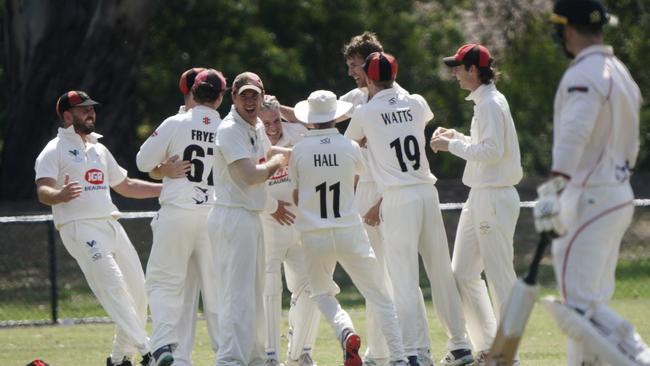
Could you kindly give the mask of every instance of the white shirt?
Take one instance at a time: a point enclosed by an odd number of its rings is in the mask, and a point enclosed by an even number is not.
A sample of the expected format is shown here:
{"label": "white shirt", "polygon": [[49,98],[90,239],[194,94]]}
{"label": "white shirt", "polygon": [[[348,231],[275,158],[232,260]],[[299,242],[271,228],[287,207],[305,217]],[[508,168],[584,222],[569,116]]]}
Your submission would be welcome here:
{"label": "white shirt", "polygon": [[[293,187],[289,174],[289,166],[287,165],[277,170],[266,182],[268,193],[272,199],[285,201],[293,204]],[[304,125],[296,123],[288,123],[282,122],[282,136],[275,146],[286,147],[291,147],[302,140],[307,131]]]}
{"label": "white shirt", "polygon": [[60,189],[63,185],[67,173],[70,182],[77,181],[83,189],[81,195],[68,202],[53,205],[52,209],[54,222],[57,228],[68,222],[81,219],[90,219],[112,217],[117,217],[120,213],[111,200],[109,187],[119,185],[127,176],[127,171],[120,167],[112,155],[105,146],[97,141],[102,136],[96,133],[90,133],[88,142],[84,143],[81,137],[74,130],[74,126],[66,128],[59,128],[57,136],[48,143],[36,159],[35,168],[35,180],[42,178],[51,178],[56,180],[56,188]]}
{"label": "white shirt", "polygon": [[[348,117],[352,117],[353,112],[360,106],[366,104],[368,101],[368,87],[363,87],[351,90],[347,93],[339,97],[339,100],[351,103],[354,105],[346,115]],[[374,182],[372,175],[369,170],[366,170],[364,174],[359,177],[359,182]],[[368,152],[366,147],[362,147],[362,154],[367,166],[368,160]],[[404,93],[409,93],[401,87],[398,83],[394,82],[393,87]]]}
{"label": "white shirt", "polygon": [[380,192],[392,187],[425,183],[435,183],[436,179],[430,171],[425,149],[427,142],[424,135],[425,124],[433,118],[433,114],[424,98],[419,95],[411,95],[401,92],[395,88],[388,88],[380,91],[366,104],[358,108],[353,115],[345,135],[354,140],[358,141],[366,136],[369,155],[368,165]]}
{"label": "white shirt", "polygon": [[624,65],[615,57],[611,46],[601,45],[594,45],[583,50],[578,54],[564,74],[556,92],[554,107],[554,134],[552,170],[571,176],[571,184],[590,186],[618,184],[628,180],[630,171],[635,165],[639,149],[639,116],[642,100],[640,90]]}
{"label": "white shirt", "polygon": [[217,111],[205,106],[199,105],[185,113],[181,113],[167,118],[142,145],[136,157],[136,162],[139,169],[144,172],[149,172],[166,159],[177,154],[181,160],[191,161],[191,169],[185,178],[163,178],[163,186],[159,201],[161,205],[172,205],[188,209],[209,209],[214,202],[214,189],[213,158],[216,148],[215,142],[217,127],[221,123],[221,119]]}
{"label": "white shirt", "polygon": [[266,154],[271,149],[271,144],[265,132],[263,124],[258,117],[255,127],[251,125],[240,116],[233,105],[230,112],[223,120],[217,130],[216,144],[218,149],[215,153],[215,160],[214,164],[216,177],[215,186],[216,200],[215,204],[230,207],[239,207],[254,211],[261,211],[265,208],[267,199],[266,182],[253,185],[248,185],[243,182],[236,182],[231,176],[228,166],[239,159],[248,159],[255,165],[266,162]]}
{"label": "white shirt", "polygon": [[512,186],[520,182],[523,175],[520,159],[519,145],[514,123],[510,112],[508,103],[504,96],[497,90],[494,84],[482,84],[465,98],[475,103],[473,116],[470,129],[470,137],[454,131],[454,137],[449,144],[449,151],[460,158],[467,160],[463,177],[463,183],[467,186],[475,188],[486,187],[503,187]]}
{"label": "white shirt", "polygon": [[290,178],[294,187],[299,190],[299,211],[295,223],[297,230],[302,231],[331,228],[348,227],[361,224],[361,219],[354,200],[354,176],[363,172],[364,164],[360,149],[357,143],[343,136],[334,128],[320,130],[310,130],[302,141],[294,146],[289,165]]}

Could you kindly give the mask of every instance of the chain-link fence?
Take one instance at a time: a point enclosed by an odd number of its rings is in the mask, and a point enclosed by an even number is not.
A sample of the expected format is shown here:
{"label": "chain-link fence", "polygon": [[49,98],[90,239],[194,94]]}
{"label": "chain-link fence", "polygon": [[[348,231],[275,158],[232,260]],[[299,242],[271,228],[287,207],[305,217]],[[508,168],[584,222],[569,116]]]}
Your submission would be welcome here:
{"label": "chain-link fence", "polygon": [[[67,252],[47,215],[42,216],[0,217],[0,327],[27,324],[47,324],[55,322],[85,322],[108,321],[105,313],[90,290],[76,262]],[[650,200],[637,200],[634,220],[624,239],[617,271],[617,286],[615,298],[639,298],[650,299],[650,211]],[[533,230],[531,202],[523,202],[515,236],[515,269],[520,276],[524,273],[531,258],[537,241],[537,235]],[[154,213],[148,212],[129,213],[121,221],[140,256],[143,268],[148,258],[152,237],[149,223]],[[451,250],[460,213],[460,204],[443,204],[443,214]],[[540,270],[540,283],[549,291],[553,291],[555,282],[548,252]],[[342,289],[352,285],[346,275],[338,269],[335,276]],[[428,293],[427,276],[421,275],[423,292]]]}

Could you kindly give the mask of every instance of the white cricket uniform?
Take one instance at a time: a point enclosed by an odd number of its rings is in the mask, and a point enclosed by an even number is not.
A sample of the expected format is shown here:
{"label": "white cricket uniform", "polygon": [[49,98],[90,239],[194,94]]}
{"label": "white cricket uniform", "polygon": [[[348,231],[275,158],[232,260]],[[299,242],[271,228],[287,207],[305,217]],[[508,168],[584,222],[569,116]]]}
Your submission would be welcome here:
{"label": "white cricket uniform", "polygon": [[[457,230],[452,261],[452,267],[463,305],[469,335],[475,349],[486,350],[490,348],[497,329],[497,322],[516,278],[513,266],[513,239],[520,208],[520,200],[514,185],[520,182],[523,175],[518,141],[514,123],[505,98],[492,83],[481,85],[465,99],[475,102],[469,137],[453,129],[453,137],[449,144],[449,152],[467,161],[462,182],[470,188],[469,196],[462,210]],[[487,288],[481,276],[484,269],[494,304],[493,310]]]}
{"label": "white cricket uniform", "polygon": [[294,146],[289,165],[289,172],[292,184],[299,192],[299,212],[295,224],[302,235],[313,298],[340,340],[345,329],[354,330],[350,317],[340,306],[334,296],[340,291],[332,276],[337,261],[341,264],[367,302],[372,304],[380,314],[381,328],[387,341],[392,361],[404,359],[403,345],[394,306],[386,282],[377,274],[381,269],[369,242],[354,200],[354,176],[364,171],[364,164],[358,144],[344,137],[334,128],[309,131],[303,140]]}
{"label": "white cricket uniform", "polygon": [[[289,336],[288,359],[297,361],[302,353],[311,353],[317,336],[320,314],[314,302],[310,299],[311,291],[308,283],[307,272],[303,248],[300,244],[300,234],[293,225],[281,225],[273,218],[269,212],[265,212],[262,216],[266,257],[264,300],[264,308],[267,326],[266,347],[267,358],[277,359],[280,348],[280,329],[282,290],[281,266],[283,265],[286,278],[287,286],[292,295],[288,316],[289,326]],[[288,165],[276,171],[274,175],[267,180],[267,190],[271,198],[275,200],[293,203],[292,193],[293,189],[288,172]],[[275,146],[291,147],[302,139],[307,130],[302,124],[282,122],[282,136]],[[295,207],[289,207],[290,211],[296,213]]]}
{"label": "white cricket uniform", "polygon": [[430,344],[422,344],[420,334],[428,331],[425,308],[418,306],[423,300],[419,284],[418,251],[421,255],[432,287],[434,307],[449,339],[447,347],[451,350],[470,348],[465,333],[465,323],[460,300],[451,269],[447,240],[440,210],[437,191],[434,184],[437,179],[431,174],[425,151],[426,141],[424,135],[425,124],[434,117],[425,99],[418,95],[410,95],[389,87],[377,93],[367,104],[360,107],[354,112],[346,134],[355,140],[367,139],[370,170],[382,195],[381,214],[384,222],[382,227],[386,253],[386,261],[393,288],[395,301],[407,355],[412,356],[430,348]]}
{"label": "white cricket uniform", "polygon": [[[216,289],[208,284],[216,275],[216,270],[212,262],[212,247],[208,238],[207,215],[214,202],[214,183],[213,164],[216,147],[215,143],[217,128],[221,122],[218,112],[206,106],[199,105],[187,112],[167,118],[142,145],[136,159],[138,167],[142,172],[149,172],[166,159],[174,155],[191,162],[191,168],[185,178],[163,178],[163,188],[159,199],[161,208],[151,224],[153,232],[153,244],[146,271],[146,284],[153,321],[152,348],[156,349],[169,344],[178,345],[181,340],[177,332],[185,306],[185,287],[188,268],[194,268],[198,272],[205,312],[215,352],[216,346],[214,317],[206,314],[216,313]],[[181,352],[182,359],[191,355],[191,347]]]}
{"label": "white cricket uniform", "polygon": [[[372,360],[378,363],[388,359],[389,355],[388,349],[382,332],[380,331],[381,327],[378,313],[371,304],[366,304],[367,331],[366,348],[364,358],[368,360]],[[355,198],[360,214],[363,216],[381,197],[371,173],[367,169],[359,177],[355,193]],[[364,227],[368,235],[370,242],[376,257],[382,268],[381,273],[377,274],[383,276],[387,284],[392,297],[392,287],[386,266],[383,241],[381,234],[380,226],[371,226],[364,223]],[[339,97],[340,100],[354,104],[348,115],[350,118],[354,110],[359,106],[368,103],[368,91],[367,87],[354,89]],[[420,334],[421,338],[421,343],[426,344],[430,343],[428,331]],[[367,164],[367,150],[365,147],[361,149],[364,160]],[[396,82],[394,86],[406,93],[408,93],[399,86]],[[424,309],[424,301],[421,302],[422,309]]]}
{"label": "white cricket uniform", "polygon": [[256,125],[252,126],[242,118],[232,105],[230,113],[225,117],[217,131],[215,158],[215,167],[216,177],[215,184],[216,202],[208,217],[209,236],[212,243],[214,256],[213,265],[217,268],[216,285],[219,294],[218,303],[218,323],[217,338],[218,342],[217,365],[262,365],[265,361],[265,323],[263,307],[264,272],[265,256],[262,227],[260,216],[266,205],[267,194],[265,182],[250,186],[234,180],[230,173],[229,165],[241,159],[250,159],[252,163],[257,164],[264,162],[271,145],[265,132],[263,124],[259,118]]}
{"label": "white cricket uniform", "polygon": [[136,353],[145,354],[151,350],[145,328],[147,317],[147,303],[143,270],[137,254],[126,233],[117,220],[120,213],[110,198],[110,188],[123,182],[127,175],[127,171],[120,167],[106,147],[97,141],[102,136],[94,132],[89,135],[89,141],[85,143],[72,127],[65,128],[59,128],[57,137],[50,141],[36,159],[35,168],[35,180],[42,178],[55,178],[57,189],[64,185],[65,174],[69,175],[70,182],[77,181],[83,189],[80,196],[66,203],[60,203],[52,206],[54,223],[60,233],[63,244],[79,265],[91,289],[104,309],[115,323],[116,328],[111,355],[112,360],[121,360],[125,357],[133,358]]}
{"label": "white cricket uniform", "polygon": [[[595,45],[581,51],[572,62],[562,78],[556,94],[554,106],[554,133],[552,170],[571,176],[570,182],[560,196],[561,219],[567,230],[566,235],[553,241],[552,250],[557,283],[565,302],[568,306],[585,310],[597,303],[605,308],[613,293],[615,282],[615,270],[621,239],[631,222],[633,214],[633,194],[628,178],[635,165],[639,148],[639,116],[642,99],[639,89],[626,68],[614,55],[611,46]],[[582,348],[580,342],[570,339],[569,359]]]}

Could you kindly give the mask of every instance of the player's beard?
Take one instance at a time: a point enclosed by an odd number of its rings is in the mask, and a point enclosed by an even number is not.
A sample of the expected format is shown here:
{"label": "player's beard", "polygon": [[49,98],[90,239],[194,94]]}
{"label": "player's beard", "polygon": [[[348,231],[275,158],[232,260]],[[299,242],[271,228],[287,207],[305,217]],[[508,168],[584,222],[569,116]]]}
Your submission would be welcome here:
{"label": "player's beard", "polygon": [[[73,125],[76,132],[82,134],[87,135],[95,131],[95,126],[94,119],[93,119],[89,117],[84,120],[73,115]],[[91,120],[91,122],[86,124],[86,120]]]}

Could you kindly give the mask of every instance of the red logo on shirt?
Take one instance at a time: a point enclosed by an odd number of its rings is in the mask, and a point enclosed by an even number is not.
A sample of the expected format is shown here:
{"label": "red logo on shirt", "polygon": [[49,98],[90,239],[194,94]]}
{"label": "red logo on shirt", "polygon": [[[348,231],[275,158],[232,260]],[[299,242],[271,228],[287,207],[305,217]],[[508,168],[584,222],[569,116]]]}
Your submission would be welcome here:
{"label": "red logo on shirt", "polygon": [[206,117],[203,118],[203,123],[206,125],[210,124],[210,118],[206,116]]}
{"label": "red logo on shirt", "polygon": [[104,181],[104,174],[101,170],[95,169],[90,169],[92,170],[88,170],[85,174],[85,180],[90,183],[95,185],[102,184]]}

